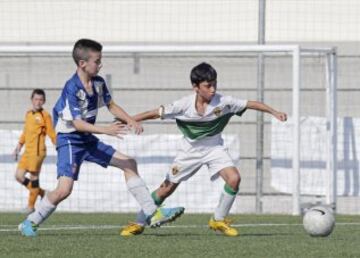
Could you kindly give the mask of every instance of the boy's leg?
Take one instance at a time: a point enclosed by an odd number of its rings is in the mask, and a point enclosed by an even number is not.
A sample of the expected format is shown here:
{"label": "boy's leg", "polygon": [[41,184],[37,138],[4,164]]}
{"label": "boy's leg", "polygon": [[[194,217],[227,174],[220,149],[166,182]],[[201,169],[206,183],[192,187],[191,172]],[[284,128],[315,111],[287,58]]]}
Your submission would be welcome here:
{"label": "boy's leg", "polygon": [[57,205],[71,194],[74,182],[73,178],[63,176],[58,179],[58,183],[56,189],[48,193],[41,201],[38,208],[35,212],[29,215],[28,219],[34,223],[34,224],[39,225],[55,210]]}
{"label": "boy's leg", "polygon": [[220,199],[219,203],[215,211],[214,218],[216,220],[224,220],[225,218],[228,214],[233,204],[239,189],[239,185],[241,180],[240,175],[240,174],[237,168],[233,167],[229,167],[220,171],[220,176],[224,179],[225,183]]}
{"label": "boy's leg", "polygon": [[15,174],[15,179],[21,184],[23,184],[29,191],[31,188],[31,184],[30,179],[26,177],[26,174],[28,170],[28,162],[27,155],[23,154],[25,155],[22,155],[17,167]]}
{"label": "boy's leg", "polygon": [[[165,200],[165,199],[173,193],[179,184],[177,183],[173,183],[167,180],[165,180],[160,186],[160,187],[151,193],[151,198],[152,196],[153,201],[157,206],[161,206],[161,205]],[[145,226],[147,223],[147,217],[143,210],[140,210],[137,214],[136,223],[130,223],[119,233],[123,236],[127,237],[141,234],[144,230]]]}
{"label": "boy's leg", "polygon": [[[25,185],[28,189],[30,191],[28,201],[28,208],[31,212],[34,208],[36,200],[39,195],[42,196],[44,195],[44,191],[40,188],[39,183],[39,172],[41,168],[42,163],[46,155],[35,156],[31,156],[24,154],[21,159],[18,166],[18,170],[16,174],[17,180]],[[29,179],[25,177],[21,170],[26,170],[26,172],[29,172]]]}
{"label": "boy's leg", "polygon": [[30,178],[28,178],[25,176],[27,172],[26,170],[18,168],[15,173],[15,177],[18,182],[22,184],[29,190],[28,207],[29,210],[33,210],[35,205],[36,200],[39,195],[42,196],[44,195],[44,190],[40,188],[39,183],[39,172],[29,172]]}
{"label": "boy's leg", "polygon": [[31,179],[25,176],[27,172],[25,168],[18,167],[15,173],[15,178],[19,183],[23,185],[29,190],[28,205],[26,209],[26,213],[30,213],[34,210],[35,198],[34,200],[35,193],[32,192],[32,184]]}
{"label": "boy's leg", "polygon": [[[166,180],[161,184],[159,188],[152,192],[152,198],[156,205],[160,206],[164,200],[174,192],[180,182],[185,181],[191,177],[200,169],[203,164],[202,160],[203,154],[195,149],[189,149],[186,144],[184,151],[180,149],[176,157],[171,166],[171,168],[166,176]],[[131,223],[122,230],[121,235],[126,236],[131,236],[142,233],[146,224],[145,214],[142,209],[137,215],[136,223]]]}
{"label": "boy's leg", "polygon": [[39,175],[41,170],[42,164],[45,158],[45,154],[42,154],[31,159],[31,160],[29,163],[29,170],[35,172],[30,173],[30,179],[32,182],[32,187],[37,193],[37,195],[35,199],[35,201],[38,195],[39,197],[39,195],[43,198],[45,193],[44,188],[43,190],[40,186],[39,179]]}
{"label": "boy's leg", "polygon": [[135,160],[117,151],[113,155],[110,161],[110,165],[117,167],[123,170],[127,187],[129,191],[134,197],[140,205],[144,211],[147,216],[151,216],[155,212],[157,208],[153,201],[144,181],[139,177],[137,170],[137,165]]}
{"label": "boy's leg", "polygon": [[175,219],[181,215],[184,211],[184,207],[168,208],[158,208],[153,201],[149,191],[144,182],[139,176],[137,170],[137,165],[135,160],[117,151],[109,145],[105,144],[100,141],[98,141],[88,146],[86,154],[84,158],[88,161],[93,162],[105,167],[109,165],[114,166],[123,170],[128,190],[132,194],[146,214],[147,220],[151,227],[156,227]]}
{"label": "boy's leg", "polygon": [[157,205],[161,205],[164,200],[168,197],[175,191],[179,184],[180,183],[173,183],[166,179],[160,186],[159,188],[154,191],[153,190],[152,196],[154,200]]}
{"label": "boy's leg", "polygon": [[[159,187],[151,193],[151,198],[152,196],[153,201],[157,206],[161,206],[161,205],[165,200],[168,197],[174,192],[179,184],[177,183],[173,183],[166,179]],[[137,218],[136,223],[143,226],[146,224],[145,215],[143,210],[142,210],[137,214]]]}
{"label": "boy's leg", "polygon": [[[160,207],[165,200],[168,197],[175,191],[179,184],[180,183],[173,183],[166,179],[160,186],[160,187],[155,190],[151,193],[151,196],[156,206]],[[143,211],[139,212],[141,213],[142,212],[143,214]]]}
{"label": "boy's leg", "polygon": [[223,169],[218,174],[224,179],[225,183],[223,190],[221,193],[220,199],[215,211],[214,217],[209,221],[209,227],[214,230],[219,231],[223,233],[228,236],[236,236],[239,234],[235,228],[230,227],[230,222],[225,219],[229,212],[235,200],[237,193],[239,189],[239,185],[241,180],[239,170],[235,167],[228,167]]}
{"label": "boy's leg", "polygon": [[25,176],[27,172],[26,169],[20,168],[18,167],[15,173],[15,178],[19,183],[23,185],[27,188],[29,189],[30,179],[29,179]]}
{"label": "boy's leg", "polygon": [[28,201],[28,206],[30,209],[34,209],[36,200],[40,193],[39,178],[39,172],[31,172],[29,173],[30,177],[30,182],[29,187],[30,185],[29,192],[30,190]]}
{"label": "boy's leg", "polygon": [[134,197],[137,201],[144,212],[146,217],[146,221],[153,227],[159,226],[162,224],[173,220],[180,216],[184,212],[184,208],[180,207],[172,208],[158,208],[155,204],[149,191],[145,183],[142,179],[138,174],[137,169],[137,165],[135,160],[121,153],[116,151],[113,155],[110,161],[110,165],[117,167],[123,170],[128,190]]}
{"label": "boy's leg", "polygon": [[66,198],[72,191],[74,180],[77,180],[79,169],[85,152],[84,148],[77,148],[76,146],[70,145],[65,145],[57,149],[58,158],[57,161],[57,169],[58,183],[56,189],[44,196],[35,211],[27,217],[27,219],[20,224],[19,228],[24,236],[37,236],[37,227],[49,217],[56,208],[57,204]]}
{"label": "boy's leg", "polygon": [[36,236],[36,231],[37,227],[47,219],[55,210],[57,206],[61,201],[65,199],[71,194],[73,186],[74,180],[69,177],[63,176],[58,178],[58,184],[56,189],[48,193],[41,201],[38,206],[33,213],[31,213],[23,223],[19,225],[19,229],[21,230],[23,235],[28,236]]}

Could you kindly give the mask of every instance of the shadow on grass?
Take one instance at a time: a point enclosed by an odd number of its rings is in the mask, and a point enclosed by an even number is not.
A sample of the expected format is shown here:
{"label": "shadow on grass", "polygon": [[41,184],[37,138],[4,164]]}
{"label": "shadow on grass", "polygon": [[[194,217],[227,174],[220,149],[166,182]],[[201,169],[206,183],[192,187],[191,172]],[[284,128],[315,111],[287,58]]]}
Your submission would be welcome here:
{"label": "shadow on grass", "polygon": [[[148,237],[155,237],[162,238],[166,237],[170,238],[175,237],[197,237],[201,236],[206,237],[228,237],[220,233],[216,233],[212,231],[208,231],[176,232],[172,232],[157,230],[146,230],[143,234],[131,237],[124,237],[120,236],[120,227],[119,230],[89,230],[83,231],[85,230],[73,231],[75,230],[68,231],[64,230],[60,231],[40,231],[36,238],[46,238],[44,237],[53,238],[57,238],[60,236],[64,236],[73,237],[80,236],[82,237],[87,236],[91,238],[100,236],[105,237],[112,237],[117,236],[123,239],[130,239]],[[268,237],[275,236],[273,237],[284,236],[295,236],[299,234],[292,232],[284,232],[262,233],[240,233],[238,237],[250,238],[253,237]],[[25,238],[21,236],[20,232],[8,232],[7,235],[12,237],[17,236]]]}
{"label": "shadow on grass", "polygon": [[294,236],[298,234],[292,233],[254,233],[248,234],[250,233],[242,234],[240,233],[239,237],[256,237],[263,236],[267,237],[270,236]]}

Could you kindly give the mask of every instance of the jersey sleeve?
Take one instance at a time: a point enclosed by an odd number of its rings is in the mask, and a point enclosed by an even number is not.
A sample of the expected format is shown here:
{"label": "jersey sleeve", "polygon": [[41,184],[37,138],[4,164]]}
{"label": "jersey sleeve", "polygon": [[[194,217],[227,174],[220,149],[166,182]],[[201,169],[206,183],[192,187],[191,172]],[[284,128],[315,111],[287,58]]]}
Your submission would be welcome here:
{"label": "jersey sleeve", "polygon": [[170,104],[165,105],[161,105],[159,110],[159,114],[161,119],[175,119],[175,117],[182,115],[184,111],[184,105],[183,101],[179,100],[177,100]]}
{"label": "jersey sleeve", "polygon": [[226,100],[226,101],[230,108],[230,112],[234,113],[238,115],[241,115],[246,111],[247,107],[248,100],[246,100],[235,98],[231,96],[228,96]]}
{"label": "jersey sleeve", "polygon": [[21,134],[19,139],[19,143],[23,145],[25,142],[25,133],[26,127],[27,117],[27,113],[25,116],[24,126]]}
{"label": "jersey sleeve", "polygon": [[112,100],[112,98],[108,88],[104,80],[103,83],[101,90],[98,92],[99,96],[99,107],[108,106],[109,106]]}
{"label": "jersey sleeve", "polygon": [[48,113],[45,117],[46,134],[49,136],[53,144],[56,145],[56,135],[55,131],[53,127],[51,115],[49,114]]}
{"label": "jersey sleeve", "polygon": [[24,128],[19,139],[19,143],[23,145],[25,142],[25,126]]}

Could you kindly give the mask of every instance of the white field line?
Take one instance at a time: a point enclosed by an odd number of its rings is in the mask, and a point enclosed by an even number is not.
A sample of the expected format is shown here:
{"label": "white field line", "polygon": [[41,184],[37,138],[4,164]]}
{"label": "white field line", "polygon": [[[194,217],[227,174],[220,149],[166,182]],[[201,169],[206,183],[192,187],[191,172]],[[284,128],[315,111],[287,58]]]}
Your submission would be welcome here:
{"label": "white field line", "polygon": [[[74,230],[86,230],[93,229],[97,230],[112,229],[119,229],[123,227],[122,225],[54,225],[52,226],[42,227],[38,229],[41,231],[51,231]],[[297,224],[293,223],[289,224],[271,223],[259,223],[257,224],[234,224],[231,226],[240,228],[243,227],[277,227],[298,226],[302,226],[302,224]],[[207,228],[207,225],[165,225],[161,227],[164,228]],[[18,231],[18,225],[0,225],[0,232],[13,232]],[[360,223],[336,223],[336,226],[360,226]]]}

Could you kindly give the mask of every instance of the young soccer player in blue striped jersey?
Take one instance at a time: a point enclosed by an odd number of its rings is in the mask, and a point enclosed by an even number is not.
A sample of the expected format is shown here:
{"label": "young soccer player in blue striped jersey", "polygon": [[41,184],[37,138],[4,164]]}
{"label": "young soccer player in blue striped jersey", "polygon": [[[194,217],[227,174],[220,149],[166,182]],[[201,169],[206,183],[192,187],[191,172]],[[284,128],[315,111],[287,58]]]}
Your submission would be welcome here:
{"label": "young soccer player in blue striped jersey", "polygon": [[[157,208],[144,182],[138,175],[136,160],[116,150],[111,146],[100,141],[93,133],[105,134],[120,138],[130,127],[139,135],[143,130],[142,126],[131,117],[113,101],[103,78],[97,75],[102,66],[101,59],[102,45],[95,41],[87,39],[80,39],[75,44],[73,50],[73,58],[77,66],[76,72],[67,82],[53,110],[54,123],[57,133],[57,169],[58,183],[56,189],[48,193],[42,200],[36,210],[32,213],[18,226],[24,236],[36,236],[38,226],[46,220],[54,211],[59,203],[65,199],[71,194],[74,183],[78,178],[81,164],[84,160],[96,163],[104,167],[111,166],[117,167],[124,172],[127,188],[139,204],[146,215],[146,223],[153,227],[159,226],[164,223],[171,221],[183,213],[184,208],[180,207],[172,208]],[[95,124],[98,109],[105,105],[113,115],[128,125],[117,122],[108,126],[99,126]]]}
{"label": "young soccer player in blue striped jersey", "polygon": [[[286,121],[287,115],[259,102],[239,99],[230,96],[226,96],[216,93],[217,87],[217,74],[214,68],[206,63],[202,63],[192,69],[190,76],[194,94],[182,98],[168,105],[163,105],[158,108],[134,116],[134,120],[139,121],[150,119],[174,119],[183,136],[178,152],[164,182],[152,194],[155,205],[161,205],[166,198],[173,193],[180,183],[187,180],[192,176],[203,166],[207,166],[211,175],[211,181],[220,177],[226,181],[214,214],[208,224],[211,230],[219,231],[228,236],[238,236],[238,231],[232,227],[226,218],[231,208],[239,190],[240,174],[223,143],[221,133],[233,115],[241,116],[247,108],[269,113],[281,121]],[[121,236],[131,236],[140,234],[144,231],[145,221],[144,211],[138,212],[137,223],[131,223],[123,229]]]}

